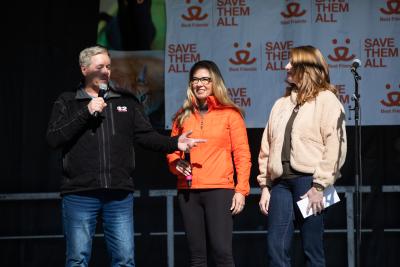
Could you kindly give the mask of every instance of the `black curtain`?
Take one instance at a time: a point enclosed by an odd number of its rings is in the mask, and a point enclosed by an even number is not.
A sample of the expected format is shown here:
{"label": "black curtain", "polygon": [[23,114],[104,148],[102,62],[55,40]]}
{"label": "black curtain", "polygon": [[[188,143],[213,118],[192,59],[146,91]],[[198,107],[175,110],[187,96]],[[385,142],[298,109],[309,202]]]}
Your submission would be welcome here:
{"label": "black curtain", "polygon": [[97,33],[97,20],[99,5],[99,0],[77,1],[45,1],[27,1],[11,3],[4,13],[8,22],[1,27],[7,32],[2,38],[6,44],[3,54],[7,59],[3,66],[5,75],[2,80],[1,97],[2,103],[1,107],[2,113],[6,114],[2,132],[4,145],[1,152],[2,158],[2,192],[25,192],[48,191],[56,190],[58,183],[53,158],[49,156],[50,151],[47,147],[44,138],[52,103],[61,92],[75,89],[80,77],[78,62],[78,52],[87,46],[95,44]]}

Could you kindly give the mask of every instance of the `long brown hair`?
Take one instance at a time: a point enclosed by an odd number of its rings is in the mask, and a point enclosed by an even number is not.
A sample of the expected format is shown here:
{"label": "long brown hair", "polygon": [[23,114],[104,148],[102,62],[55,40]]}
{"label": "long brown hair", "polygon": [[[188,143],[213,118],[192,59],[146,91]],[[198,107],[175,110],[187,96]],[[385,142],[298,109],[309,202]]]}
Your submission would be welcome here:
{"label": "long brown hair", "polygon": [[189,74],[188,86],[186,92],[187,96],[182,106],[178,111],[172,119],[177,123],[178,127],[181,127],[185,119],[189,117],[190,113],[194,111],[195,107],[199,107],[199,103],[192,90],[191,81],[195,72],[200,69],[207,69],[210,73],[212,85],[212,94],[217,100],[221,106],[229,107],[233,108],[239,112],[244,116],[244,114],[240,107],[235,104],[228,95],[228,91],[226,87],[221,73],[217,65],[212,61],[207,60],[203,60],[195,63],[191,68]]}
{"label": "long brown hair", "polygon": [[293,79],[293,83],[287,81],[288,85],[286,89],[285,96],[289,96],[292,90],[298,91],[297,98],[297,103],[301,105],[308,101],[315,99],[319,92],[327,90],[331,91],[337,96],[337,90],[330,82],[329,67],[320,50],[312,46],[300,46],[291,49],[291,58],[290,62],[292,66],[291,73]]}

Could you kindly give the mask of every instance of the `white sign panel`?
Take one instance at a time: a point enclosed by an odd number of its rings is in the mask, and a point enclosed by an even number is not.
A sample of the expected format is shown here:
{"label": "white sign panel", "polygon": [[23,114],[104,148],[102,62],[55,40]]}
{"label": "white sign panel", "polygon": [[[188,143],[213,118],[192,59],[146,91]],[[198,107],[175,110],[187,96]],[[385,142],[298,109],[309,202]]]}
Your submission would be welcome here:
{"label": "white sign panel", "polygon": [[189,69],[196,61],[206,59],[216,62],[223,75],[231,97],[246,113],[246,123],[248,128],[264,128],[273,103],[284,93],[286,85],[284,81],[286,74],[284,68],[289,58],[289,50],[293,47],[301,45],[311,45],[320,49],[330,65],[331,82],[339,89],[339,97],[346,110],[347,124],[354,125],[354,114],[349,110],[353,106],[354,80],[350,70],[350,65],[354,59],[361,59],[362,65],[358,71],[362,78],[359,84],[359,92],[361,96],[361,125],[400,125],[400,60],[399,56],[400,38],[400,2],[393,0],[382,1],[370,0],[342,0],[336,1],[314,0],[293,1],[273,0],[166,0],[167,20],[167,36],[165,52],[165,104],[166,128],[171,128],[171,118],[182,104],[186,93]]}

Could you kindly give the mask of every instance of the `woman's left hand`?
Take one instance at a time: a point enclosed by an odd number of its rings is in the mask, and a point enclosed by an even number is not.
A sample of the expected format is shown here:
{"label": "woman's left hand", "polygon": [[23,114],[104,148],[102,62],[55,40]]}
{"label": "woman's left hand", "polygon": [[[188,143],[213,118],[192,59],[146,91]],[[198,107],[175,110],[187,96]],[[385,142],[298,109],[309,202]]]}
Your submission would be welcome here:
{"label": "woman's left hand", "polygon": [[245,204],[245,196],[240,193],[236,192],[233,197],[232,202],[232,204],[230,209],[233,215],[239,214],[244,208]]}
{"label": "woman's left hand", "polygon": [[313,215],[317,215],[319,213],[324,209],[323,198],[323,191],[318,191],[316,188],[312,187],[307,191],[307,192],[305,195],[301,196],[301,199],[308,197],[309,201],[307,209],[307,214],[311,208],[313,212]]}

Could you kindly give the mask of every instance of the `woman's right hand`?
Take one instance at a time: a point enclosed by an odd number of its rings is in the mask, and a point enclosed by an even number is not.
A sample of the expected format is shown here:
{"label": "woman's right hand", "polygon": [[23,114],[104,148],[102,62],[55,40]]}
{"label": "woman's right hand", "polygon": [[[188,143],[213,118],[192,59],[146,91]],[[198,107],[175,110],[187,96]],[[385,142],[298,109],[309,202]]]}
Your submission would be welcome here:
{"label": "woman's right hand", "polygon": [[184,175],[187,176],[191,175],[191,166],[189,162],[185,160],[179,159],[176,165],[176,170],[177,170]]}
{"label": "woman's right hand", "polygon": [[260,210],[262,214],[267,215],[268,215],[269,204],[270,198],[270,192],[267,186],[262,189],[261,197],[259,203]]}

